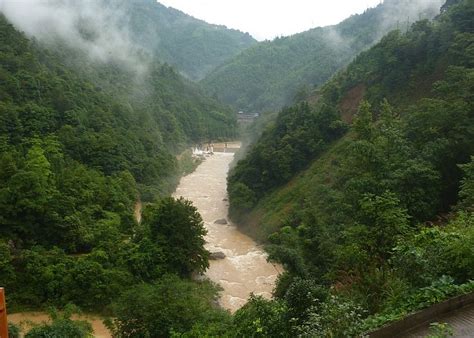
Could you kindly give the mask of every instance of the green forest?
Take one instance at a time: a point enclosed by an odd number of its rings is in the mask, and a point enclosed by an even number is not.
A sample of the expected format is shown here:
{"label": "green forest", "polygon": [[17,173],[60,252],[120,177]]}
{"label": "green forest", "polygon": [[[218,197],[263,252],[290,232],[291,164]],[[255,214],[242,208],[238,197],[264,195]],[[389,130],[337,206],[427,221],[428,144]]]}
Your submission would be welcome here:
{"label": "green forest", "polygon": [[277,110],[292,103],[294,99],[312,90],[314,86],[322,85],[340,69],[346,65],[359,53],[377,42],[383,35],[396,28],[406,30],[410,21],[420,18],[433,18],[439,11],[441,1],[430,1],[386,0],[375,8],[367,9],[364,13],[351,16],[337,25],[317,28],[291,36],[277,38],[272,41],[266,41],[246,49],[217,68],[208,75],[201,82],[208,91],[236,109],[255,113],[271,110]]}
{"label": "green forest", "polygon": [[[474,125],[473,23],[474,2],[458,1],[443,7],[442,12],[434,21],[423,20],[413,24],[408,32],[393,31],[368,51],[362,53],[345,69],[311,95],[310,100],[282,110],[243,159],[239,161],[229,177],[230,215],[242,225],[243,229],[266,243],[271,259],[283,263],[287,272],[280,277],[273,302],[256,299],[245,306],[263,323],[261,329],[269,335],[284,336],[353,336],[400,318],[411,312],[455,295],[474,290],[474,215],[473,211]],[[270,318],[257,314],[257,309],[263,306],[269,308]],[[274,331],[271,321],[287,324]]]}
{"label": "green forest", "polygon": [[187,15],[173,8],[169,8],[153,0],[123,0],[117,1],[103,0],[106,4],[106,8],[118,8],[122,11],[126,12],[128,17],[123,20],[128,26],[132,40],[139,46],[155,55],[161,60],[175,67],[186,76],[194,80],[200,80],[215,68],[257,42],[248,34],[222,26],[212,25]]}
{"label": "green forest", "polygon": [[[91,324],[73,316],[80,313],[100,315],[113,337],[356,337],[451,297],[474,292],[474,1],[448,0],[440,9],[391,0],[335,25],[257,44],[250,35],[209,24],[150,0],[100,0],[107,10],[128,14],[118,20],[126,26],[135,45],[125,59],[111,54],[102,60],[58,34],[45,40],[24,33],[0,10],[0,286],[6,289],[8,312],[47,311],[52,319],[23,333],[18,325],[9,325],[10,336],[33,338],[58,337],[86,338],[94,335]],[[244,232],[263,245],[270,261],[284,266],[270,300],[252,293],[247,303],[233,314],[219,306],[220,286],[205,278],[196,278],[210,266],[211,253],[205,249],[206,226],[196,207],[187,199],[170,197],[182,176],[193,171],[197,164],[190,156],[189,146],[243,138],[245,132],[252,143],[237,155],[227,179],[229,217]],[[97,44],[100,26],[80,20],[77,24],[79,41]],[[237,121],[235,108],[263,113],[243,134]],[[136,204],[143,205],[142,220],[135,219]],[[336,35],[347,43],[331,44]],[[55,5],[69,4],[68,0],[58,0]],[[389,24],[380,28],[389,15]]]}
{"label": "green forest", "polygon": [[[166,325],[159,323],[161,332],[182,331],[190,329],[194,323],[182,324],[182,307],[195,305],[188,316],[194,320],[220,315],[210,304],[216,296],[217,287],[206,282],[195,283],[190,280],[191,272],[198,273],[208,267],[208,253],[203,247],[205,230],[200,216],[190,202],[168,198],[185,168],[176,156],[190,144],[212,140],[231,139],[236,136],[236,121],[231,109],[206,96],[198,86],[184,78],[172,67],[153,58],[140,56],[149,69],[145,75],[116,61],[100,62],[90,59],[84,51],[69,47],[61,38],[45,43],[25,37],[0,13],[0,285],[6,289],[9,311],[45,309],[49,307],[71,308],[72,304],[82,311],[111,315],[117,318],[117,335],[128,336],[119,314],[125,316],[126,306],[116,303],[126,288],[135,300],[140,293],[145,297],[146,285],[154,292],[164,287],[180,294],[187,302],[175,303],[161,298],[175,312],[173,321]],[[29,337],[84,337],[90,332],[88,325],[77,324],[66,314],[56,314],[52,326],[40,327],[28,333]],[[138,224],[133,215],[135,203],[140,200],[147,203],[142,223]]]}

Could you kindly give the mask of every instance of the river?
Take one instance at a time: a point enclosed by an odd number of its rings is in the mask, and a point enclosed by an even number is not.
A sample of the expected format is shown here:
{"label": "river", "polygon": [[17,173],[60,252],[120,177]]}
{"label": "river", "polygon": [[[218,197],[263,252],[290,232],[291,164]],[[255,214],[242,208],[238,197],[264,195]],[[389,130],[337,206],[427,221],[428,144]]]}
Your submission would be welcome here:
{"label": "river", "polygon": [[191,174],[182,178],[173,197],[183,197],[191,201],[201,214],[208,232],[206,239],[206,248],[211,252],[223,252],[226,256],[223,260],[210,260],[210,266],[205,274],[208,278],[222,286],[223,290],[219,302],[222,307],[234,312],[244,305],[251,293],[265,297],[270,298],[278,275],[281,271],[281,267],[267,262],[267,255],[257,243],[248,236],[242,233],[233,224],[214,224],[216,220],[227,218],[228,206],[226,188],[226,179],[230,164],[233,159],[233,153],[216,153],[210,156]]}

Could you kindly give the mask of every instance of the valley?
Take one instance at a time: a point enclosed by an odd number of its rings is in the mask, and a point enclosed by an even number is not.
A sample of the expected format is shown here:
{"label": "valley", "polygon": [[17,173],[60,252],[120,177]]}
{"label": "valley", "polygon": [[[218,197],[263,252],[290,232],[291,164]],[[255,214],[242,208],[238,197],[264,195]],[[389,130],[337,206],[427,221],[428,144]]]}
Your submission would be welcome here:
{"label": "valley", "polygon": [[[355,0],[349,14],[330,25],[258,42],[249,33],[204,21],[153,0],[37,1],[0,0],[0,296],[5,291],[7,312],[0,310],[0,334],[13,338],[164,337],[357,337],[398,330],[415,333],[417,325],[430,337],[456,337],[470,331],[474,290],[474,8],[473,0],[375,0],[372,7]],[[277,3],[288,8],[277,29],[293,24],[298,18],[289,14],[295,6],[332,15],[346,11],[336,3],[288,2]],[[250,22],[262,10],[256,23],[261,34],[278,4],[269,9],[238,2],[234,3]],[[197,10],[226,12],[229,8],[209,4]]]}

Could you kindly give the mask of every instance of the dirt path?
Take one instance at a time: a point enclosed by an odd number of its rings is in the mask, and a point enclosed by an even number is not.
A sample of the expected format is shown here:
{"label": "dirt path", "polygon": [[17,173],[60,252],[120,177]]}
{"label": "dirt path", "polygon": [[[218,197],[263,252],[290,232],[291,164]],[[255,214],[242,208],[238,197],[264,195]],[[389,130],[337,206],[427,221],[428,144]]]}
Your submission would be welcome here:
{"label": "dirt path", "polygon": [[[23,333],[27,332],[35,324],[39,324],[43,322],[49,322],[49,317],[46,313],[42,312],[22,312],[8,315],[8,321],[18,325],[22,328]],[[76,320],[86,320],[91,323],[94,331],[94,336],[98,338],[111,338],[112,336],[109,331],[103,323],[101,318],[97,316],[89,315],[73,315],[72,318]]]}
{"label": "dirt path", "polygon": [[135,205],[134,214],[135,219],[138,224],[140,224],[142,219],[142,208],[143,206],[141,201],[137,201]]}

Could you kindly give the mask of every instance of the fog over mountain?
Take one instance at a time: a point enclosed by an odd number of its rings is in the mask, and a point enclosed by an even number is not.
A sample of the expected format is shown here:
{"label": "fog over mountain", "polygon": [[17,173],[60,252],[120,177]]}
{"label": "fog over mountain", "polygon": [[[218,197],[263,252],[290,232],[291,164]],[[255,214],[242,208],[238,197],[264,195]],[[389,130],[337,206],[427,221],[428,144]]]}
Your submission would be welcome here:
{"label": "fog over mountain", "polygon": [[77,1],[69,0],[32,0],[26,1],[0,0],[0,9],[13,24],[29,36],[45,42],[49,42],[60,39],[72,47],[86,51],[92,59],[104,62],[109,61],[119,61],[140,71],[146,70],[145,58],[154,58],[174,66],[187,77],[199,79],[220,64],[256,42],[250,35],[221,26],[211,25],[171,8],[166,7],[153,0],[96,0]]}
{"label": "fog over mountain", "polygon": [[126,17],[125,11],[119,7],[107,7],[105,1],[71,1],[41,0],[17,1],[0,0],[0,9],[13,24],[28,35],[42,41],[49,42],[59,38],[66,42],[72,47],[79,48],[88,52],[91,58],[99,61],[117,60],[136,64],[134,57],[137,51],[137,46],[133,43],[127,26],[121,24]]}
{"label": "fog over mountain", "polygon": [[204,79],[203,83],[209,92],[239,110],[257,112],[267,110],[277,110],[284,105],[289,104],[300,90],[305,90],[322,84],[336,72],[346,65],[359,53],[377,42],[389,31],[393,29],[407,30],[412,23],[420,19],[431,18],[438,14],[443,0],[385,0],[383,3],[358,15],[354,15],[334,26],[314,28],[305,32],[260,43],[244,51],[215,70]]}

